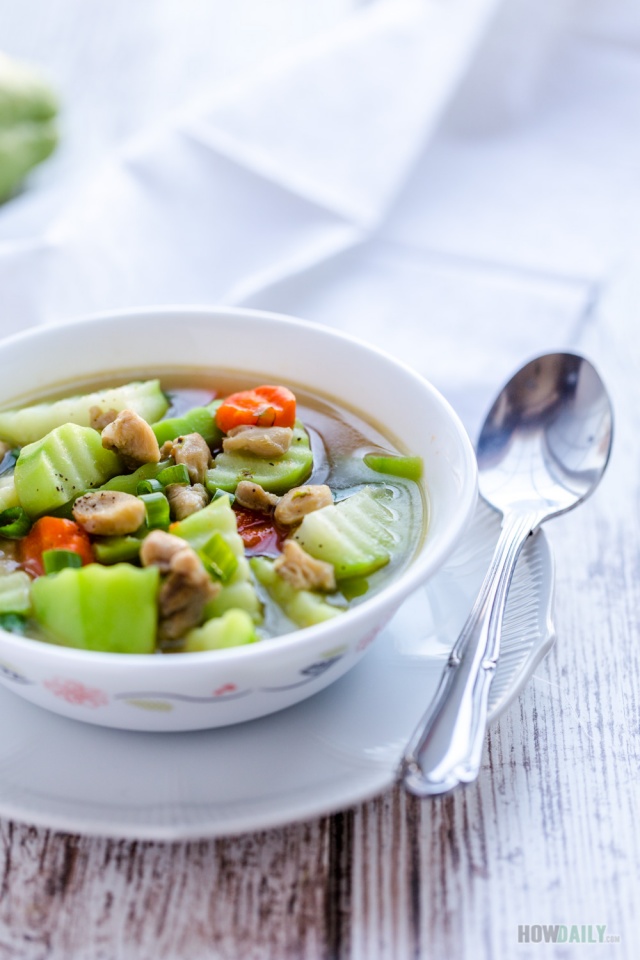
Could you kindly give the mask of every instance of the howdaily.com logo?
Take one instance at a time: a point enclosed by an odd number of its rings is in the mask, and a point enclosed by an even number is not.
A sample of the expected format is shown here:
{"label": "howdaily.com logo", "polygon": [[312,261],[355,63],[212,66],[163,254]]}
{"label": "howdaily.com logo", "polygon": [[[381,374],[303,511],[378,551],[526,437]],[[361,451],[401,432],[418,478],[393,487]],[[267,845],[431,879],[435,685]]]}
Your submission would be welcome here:
{"label": "howdaily.com logo", "polygon": [[614,943],[620,942],[620,936],[606,934],[606,925],[568,925],[562,924],[546,925],[536,924],[528,925],[518,925],[518,943],[572,943],[591,944]]}

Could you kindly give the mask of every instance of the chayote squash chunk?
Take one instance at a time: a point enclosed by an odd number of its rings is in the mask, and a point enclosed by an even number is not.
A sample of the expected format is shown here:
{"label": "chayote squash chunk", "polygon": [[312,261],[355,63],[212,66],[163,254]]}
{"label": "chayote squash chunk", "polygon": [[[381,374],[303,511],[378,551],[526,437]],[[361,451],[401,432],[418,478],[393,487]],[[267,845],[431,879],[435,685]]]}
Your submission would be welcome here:
{"label": "chayote squash chunk", "polygon": [[52,640],[62,645],[89,650],[117,653],[146,654],[155,652],[158,612],[159,568],[152,566],[141,569],[126,563],[104,566],[94,563],[80,568],[67,568],[59,573],[37,578],[31,585],[31,601],[35,619]]}
{"label": "chayote squash chunk", "polygon": [[47,513],[60,507],[85,490],[97,487],[114,475],[122,472],[122,463],[116,454],[103,448],[100,435],[95,429],[68,423],[53,430],[42,439],[23,447],[16,463],[14,476],[16,493],[23,508],[32,517]]}
{"label": "chayote squash chunk", "polygon": [[119,387],[99,390],[86,394],[73,396],[54,401],[37,403],[14,410],[0,411],[0,438],[12,444],[23,446],[41,439],[54,429],[67,423],[72,423],[87,427],[91,425],[91,411],[95,406],[104,412],[112,410],[119,412],[126,409],[131,410],[150,423],[162,416],[168,408],[168,401],[162,390],[158,379],[142,381],[135,381]]}
{"label": "chayote squash chunk", "polygon": [[0,614],[27,614],[31,608],[30,590],[31,584],[31,578],[23,571],[17,570],[7,574],[0,574]]}
{"label": "chayote squash chunk", "polygon": [[206,621],[203,626],[192,629],[186,634],[184,652],[201,652],[229,648],[256,642],[258,639],[251,616],[246,611],[232,608],[219,617]]}
{"label": "chayote squash chunk", "polygon": [[393,511],[384,503],[384,494],[380,494],[375,487],[367,486],[341,501],[307,514],[292,536],[308,554],[316,558],[333,564],[337,580],[355,577],[365,577],[389,563],[397,541],[394,530],[398,523]]}

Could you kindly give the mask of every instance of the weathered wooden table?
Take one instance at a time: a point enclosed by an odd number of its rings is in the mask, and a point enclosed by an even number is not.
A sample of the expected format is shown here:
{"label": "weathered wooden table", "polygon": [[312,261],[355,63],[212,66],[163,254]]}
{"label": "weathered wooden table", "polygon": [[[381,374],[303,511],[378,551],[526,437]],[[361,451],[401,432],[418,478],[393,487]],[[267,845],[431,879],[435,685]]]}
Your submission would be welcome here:
{"label": "weathered wooden table", "polygon": [[[525,690],[489,733],[479,782],[446,798],[422,803],[396,789],[361,806],[313,821],[231,839],[171,844],[107,840],[55,833],[14,822],[1,822],[0,958],[68,960],[161,960],[165,958],[387,960],[415,958],[636,957],[640,940],[639,752],[640,603],[638,537],[640,398],[637,328],[631,311],[598,308],[601,276],[593,274],[564,278],[597,306],[575,317],[584,328],[575,339],[596,361],[613,388],[617,406],[617,442],[611,469],[597,495],[579,510],[547,527],[557,562],[556,624],[558,641]],[[18,6],[0,6],[0,41],[12,52],[45,61],[62,81],[71,104],[69,126],[86,121],[86,144],[72,140],[55,163],[76,172],[145,121],[144,110],[159,117],[163,109],[145,86],[156,78],[160,97],[174,107],[203,81],[242,70],[271,43],[285,45],[338,19],[356,5],[336,0],[321,12],[306,5],[304,15],[282,0],[250,30],[244,52],[225,57],[225,43],[213,37],[220,22],[231,33],[254,6],[244,1],[233,11],[171,2],[97,5],[71,1],[51,5],[25,0]],[[621,940],[600,945],[527,943],[546,924],[606,926],[605,936]],[[523,271],[504,262],[494,269],[495,283],[522,283]],[[167,70],[136,71],[129,62],[138,54],[163,59]],[[550,279],[534,273],[525,280],[548,291]],[[56,174],[56,166],[39,174],[42,190]],[[479,265],[458,263],[461,278]],[[210,47],[219,59],[214,69],[207,56]],[[191,49],[190,74],[181,58]]]}

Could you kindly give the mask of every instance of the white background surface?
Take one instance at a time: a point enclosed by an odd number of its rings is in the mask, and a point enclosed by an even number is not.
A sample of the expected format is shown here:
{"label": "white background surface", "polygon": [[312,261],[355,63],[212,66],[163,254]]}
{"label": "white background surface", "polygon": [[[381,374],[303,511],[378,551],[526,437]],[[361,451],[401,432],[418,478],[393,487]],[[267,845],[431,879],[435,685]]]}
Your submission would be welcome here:
{"label": "white background surface", "polygon": [[[637,250],[640,203],[640,11],[632,0],[549,5],[510,0],[440,123],[414,120],[426,102],[405,69],[425,83],[429,64],[401,56],[380,89],[396,96],[393,121],[407,117],[405,166],[372,165],[379,179],[345,178],[341,199],[360,198],[354,210],[309,198],[222,158],[220,152],[187,149],[214,200],[190,192],[174,130],[186,121],[185,105],[197,99],[196,121],[215,116],[214,131],[265,131],[247,109],[264,93],[276,119],[293,131],[313,131],[314,115],[278,113],[273,104],[324,104],[320,79],[287,102],[272,98],[262,80],[247,99],[229,101],[228,82],[249,84],[256,69],[275,60],[278,72],[303,42],[315,51],[332,48],[334,30],[354,32],[348,17],[375,17],[382,4],[301,0],[188,1],[0,2],[0,45],[10,53],[39,61],[58,86],[64,106],[62,147],[32,178],[28,190],[0,210],[1,332],[91,309],[149,301],[230,301],[292,312],[343,327],[385,346],[432,378],[457,406],[473,435],[493,390],[521,360],[537,351],[578,344],[595,359],[615,392],[618,440],[610,473],[594,500],[548,529],[558,560],[557,620],[559,643],[521,698],[492,732],[480,783],[450,800],[420,806],[393,792],[340,818],[191,851],[160,846],[125,851],[138,882],[128,879],[109,845],[2,828],[10,897],[0,914],[8,955],[27,957],[367,957],[636,957],[638,938],[638,593],[637,589],[638,401],[637,268],[624,268]],[[605,923],[620,945],[517,945],[517,925]],[[318,131],[329,156],[388,157],[388,128],[360,109],[357,136],[336,138],[326,114]],[[61,880],[70,850],[84,865],[67,888]],[[361,69],[344,90],[345,110],[357,79],[370,74]],[[266,222],[279,242],[264,244]],[[43,879],[29,865],[40,860]]]}

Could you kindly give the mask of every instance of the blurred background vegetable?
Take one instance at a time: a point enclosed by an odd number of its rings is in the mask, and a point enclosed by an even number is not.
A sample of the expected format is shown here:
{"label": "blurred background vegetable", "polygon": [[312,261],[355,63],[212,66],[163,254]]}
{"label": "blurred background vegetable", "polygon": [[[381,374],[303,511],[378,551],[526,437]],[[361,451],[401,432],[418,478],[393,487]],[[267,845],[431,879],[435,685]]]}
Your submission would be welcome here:
{"label": "blurred background vegetable", "polygon": [[6,199],[14,192],[28,172],[52,153],[56,146],[58,138],[56,119],[58,107],[56,96],[46,81],[31,67],[0,53],[0,202]]}

